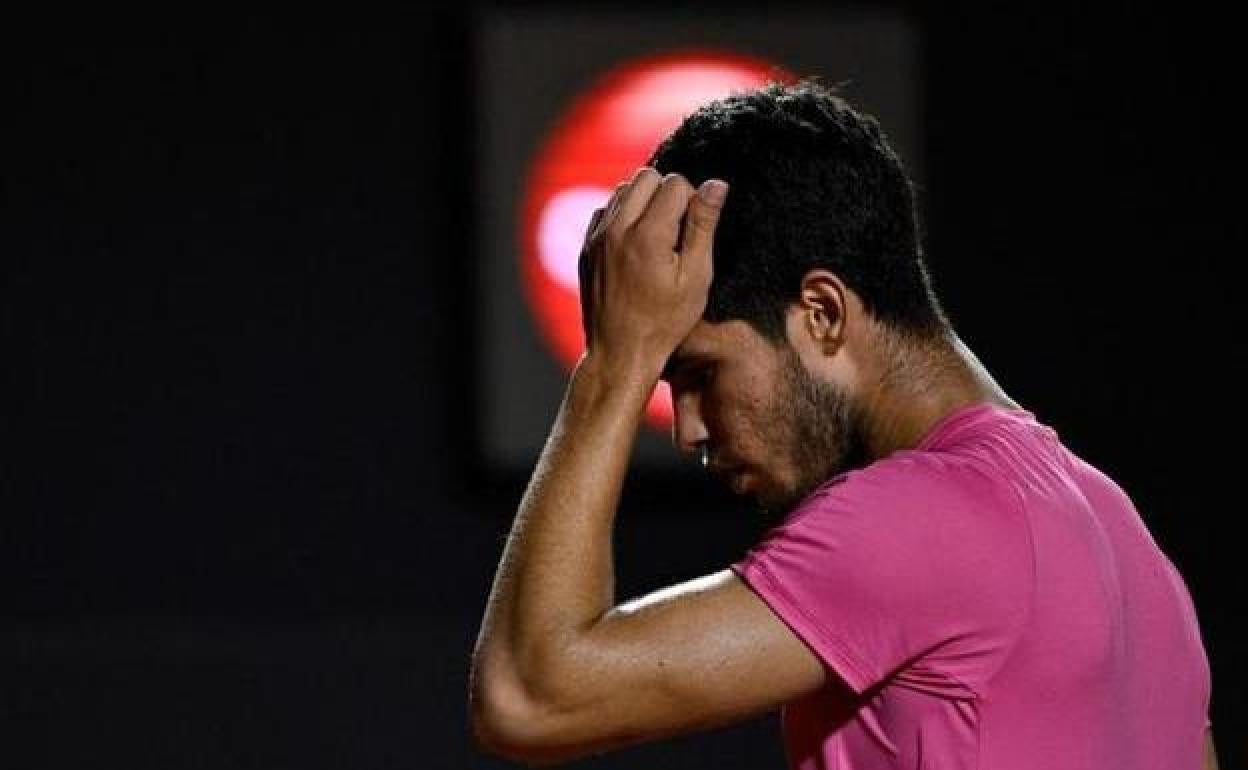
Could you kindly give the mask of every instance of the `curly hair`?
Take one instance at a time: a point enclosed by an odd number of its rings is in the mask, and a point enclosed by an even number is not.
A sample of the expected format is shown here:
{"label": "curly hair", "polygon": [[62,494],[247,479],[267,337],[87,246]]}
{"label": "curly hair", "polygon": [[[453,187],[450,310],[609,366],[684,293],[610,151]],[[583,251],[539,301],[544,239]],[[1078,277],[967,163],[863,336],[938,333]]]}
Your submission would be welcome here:
{"label": "curly hair", "polygon": [[772,84],[709,103],[692,113],[656,150],[649,163],[662,173],[679,172],[696,186],[710,176],[726,180],[732,187],[715,235],[714,274],[705,319],[712,322],[743,319],[772,341],[785,340],[784,310],[796,299],[803,276],[812,269],[823,268],[835,273],[858,295],[869,313],[883,324],[909,336],[930,338],[950,326],[937,298],[921,250],[912,184],[897,154],[891,149],[875,118],[858,111],[829,88],[807,79],[794,85]]}

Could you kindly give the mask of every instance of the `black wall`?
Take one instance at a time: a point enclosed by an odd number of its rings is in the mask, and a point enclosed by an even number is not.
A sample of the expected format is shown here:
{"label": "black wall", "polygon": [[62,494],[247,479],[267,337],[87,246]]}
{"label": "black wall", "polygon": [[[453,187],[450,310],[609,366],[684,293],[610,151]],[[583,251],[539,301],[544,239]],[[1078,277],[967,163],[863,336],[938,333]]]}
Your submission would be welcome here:
{"label": "black wall", "polygon": [[[467,655],[521,480],[483,476],[472,463],[472,125],[472,61],[470,13],[449,5],[381,15],[191,16],[10,19],[3,27],[0,259],[0,441],[9,458],[0,466],[0,733],[5,767],[493,767],[470,746],[463,717]],[[1213,718],[1226,768],[1245,761],[1244,635],[1238,628],[1244,585],[1233,534],[1240,503],[1242,323],[1232,303],[1245,234],[1232,161],[1241,149],[1229,25],[1181,6],[1159,11],[1037,3],[1028,8],[948,3],[922,12],[929,257],[954,323],[1010,393],[1126,487],[1193,591],[1214,673]],[[724,565],[750,543],[758,525],[703,481],[629,486],[619,526],[620,590],[632,594]],[[593,767],[779,767],[783,760],[774,718],[732,729],[623,753]]]}

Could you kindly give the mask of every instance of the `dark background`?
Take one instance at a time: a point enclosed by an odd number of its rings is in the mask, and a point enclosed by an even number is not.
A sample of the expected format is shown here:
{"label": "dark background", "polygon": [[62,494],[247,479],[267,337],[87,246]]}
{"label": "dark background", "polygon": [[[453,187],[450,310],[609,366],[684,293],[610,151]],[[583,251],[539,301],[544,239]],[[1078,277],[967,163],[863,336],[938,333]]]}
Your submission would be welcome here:
{"label": "dark background", "polygon": [[[473,151],[472,66],[471,15],[458,3],[401,12],[234,16],[8,18],[0,27],[3,214],[0,223],[0,434],[8,459],[0,464],[0,764],[8,768],[496,767],[472,748],[464,722],[467,662],[486,591],[522,480],[485,474],[473,461]],[[1243,581],[1233,529],[1240,511],[1242,321],[1233,302],[1245,233],[1231,160],[1240,150],[1233,29],[1188,7],[955,4],[921,10],[928,249],[940,291],[961,333],[1012,395],[1130,491],[1156,538],[1189,581],[1214,671],[1213,719],[1225,769],[1245,761]],[[696,478],[628,488],[617,537],[621,592],[631,594],[722,566],[756,535],[754,520]],[[780,767],[783,760],[774,718],[588,762],[593,767]]]}

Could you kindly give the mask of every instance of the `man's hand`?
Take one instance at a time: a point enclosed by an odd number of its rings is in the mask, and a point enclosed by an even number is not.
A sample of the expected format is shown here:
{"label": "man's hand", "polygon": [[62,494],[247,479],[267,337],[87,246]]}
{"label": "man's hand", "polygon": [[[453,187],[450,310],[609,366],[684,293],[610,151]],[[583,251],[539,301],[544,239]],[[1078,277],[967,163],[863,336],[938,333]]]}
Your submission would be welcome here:
{"label": "man's hand", "polygon": [[661,177],[653,168],[641,168],[630,181],[620,184],[605,207],[595,212],[580,259],[582,310],[588,356],[602,359],[609,371],[624,367],[657,379],[667,357],[692,329],[704,313],[712,274],[712,246],[714,230],[729,187],[722,180],[707,180],[697,191],[678,173]]}

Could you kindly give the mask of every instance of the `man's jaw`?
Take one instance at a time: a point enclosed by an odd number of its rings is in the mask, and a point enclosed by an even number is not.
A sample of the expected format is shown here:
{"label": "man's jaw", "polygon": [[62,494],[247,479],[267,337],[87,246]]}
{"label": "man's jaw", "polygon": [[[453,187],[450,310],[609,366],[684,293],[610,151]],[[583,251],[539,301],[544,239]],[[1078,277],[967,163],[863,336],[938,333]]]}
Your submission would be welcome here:
{"label": "man's jaw", "polygon": [[744,464],[731,461],[723,455],[712,452],[706,465],[707,471],[721,483],[737,495],[742,495],[748,493],[749,483],[749,471]]}

